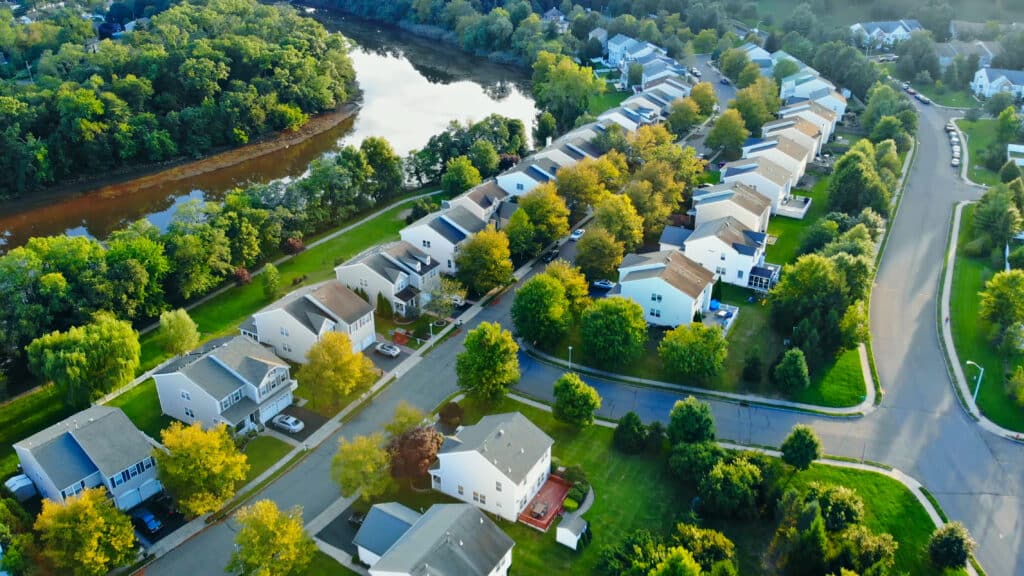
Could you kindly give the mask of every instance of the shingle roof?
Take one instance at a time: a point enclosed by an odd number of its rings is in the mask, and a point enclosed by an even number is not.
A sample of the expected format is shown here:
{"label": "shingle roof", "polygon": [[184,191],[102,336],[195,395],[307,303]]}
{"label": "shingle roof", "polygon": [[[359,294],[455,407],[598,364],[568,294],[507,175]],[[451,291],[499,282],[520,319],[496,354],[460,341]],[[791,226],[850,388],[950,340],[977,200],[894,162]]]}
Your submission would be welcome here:
{"label": "shingle roof", "polygon": [[230,394],[244,384],[235,374],[257,387],[271,369],[288,365],[269,349],[244,336],[236,336],[224,344],[208,352],[198,360],[182,369],[180,371],[218,400]]}
{"label": "shingle roof", "polygon": [[473,505],[466,504],[435,504],[386,552],[374,566],[374,572],[408,574],[418,576],[485,576],[491,573],[501,560],[514,546],[514,541]]}
{"label": "shingle roof", "polygon": [[737,220],[729,215],[725,217],[706,222],[696,228],[687,241],[691,242],[708,237],[716,237],[741,254],[750,255],[754,254],[759,245],[755,238],[747,234],[750,230]]}
{"label": "shingle roof", "polygon": [[788,183],[791,175],[788,170],[769,160],[763,157],[755,157],[753,158],[743,159],[724,165],[722,172],[722,177],[727,178],[731,177],[735,174],[741,174],[749,172],[756,172],[771,181],[781,186],[783,186]]}
{"label": "shingle roof", "polygon": [[620,273],[628,268],[642,266],[650,266],[650,268],[627,272],[621,280],[622,283],[643,279],[656,277],[662,279],[670,285],[693,298],[697,297],[714,280],[714,274],[680,252],[676,250],[670,250],[640,254],[630,254],[625,257],[620,265]]}
{"label": "shingle roof", "polygon": [[632,38],[620,33],[614,36],[608,40],[609,47],[614,46],[624,46],[632,42],[636,41]]}
{"label": "shingle roof", "polygon": [[776,144],[776,148],[791,158],[798,161],[803,161],[807,159],[811,151],[796,141],[788,137],[784,134],[779,134],[774,137]]}
{"label": "shingle roof", "polygon": [[382,251],[402,264],[401,265],[415,273],[422,275],[426,273],[440,265],[438,261],[433,259],[426,253],[409,243],[404,241],[398,241],[384,246]]}
{"label": "shingle roof", "polygon": [[759,216],[771,208],[771,200],[748,185],[738,182],[717,185],[710,188],[700,189],[694,192],[693,199],[695,205],[705,202],[705,198],[721,197],[734,203],[745,210]]}
{"label": "shingle roof", "polygon": [[473,213],[463,206],[456,206],[446,211],[442,214],[443,218],[448,220],[469,233],[474,234],[482,230],[486,227],[487,223],[479,218]]}
{"label": "shingle roof", "polygon": [[353,539],[353,544],[363,548],[381,557],[420,519],[421,515],[413,510],[397,502],[387,502],[373,505]]}
{"label": "shingle roof", "polygon": [[439,214],[427,223],[428,226],[452,244],[456,244],[467,238],[466,234],[454,225],[443,218]]}
{"label": "shingle roof", "polygon": [[502,473],[515,483],[521,482],[554,442],[546,433],[521,414],[516,412],[484,416],[477,424],[463,427],[455,436],[446,438],[439,452],[441,454],[474,451],[479,453]]}
{"label": "shingle roof", "polygon": [[691,230],[677,226],[666,226],[663,231],[659,239],[659,243],[674,246],[681,247],[692,232]]}
{"label": "shingle roof", "polygon": [[483,208],[488,208],[505,198],[508,197],[508,193],[503,190],[499,187],[494,179],[490,179],[466,192],[464,196],[468,198]]}
{"label": "shingle roof", "polygon": [[994,82],[1004,76],[1012,85],[1019,86],[1024,85],[1024,71],[993,68],[981,68],[990,83]]}

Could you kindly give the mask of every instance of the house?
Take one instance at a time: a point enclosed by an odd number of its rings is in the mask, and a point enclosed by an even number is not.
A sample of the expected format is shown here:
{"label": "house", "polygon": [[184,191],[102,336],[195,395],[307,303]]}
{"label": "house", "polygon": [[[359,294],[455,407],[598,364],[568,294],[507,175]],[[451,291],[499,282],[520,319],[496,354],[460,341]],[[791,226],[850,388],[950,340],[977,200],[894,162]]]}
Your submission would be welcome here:
{"label": "house", "polygon": [[476,186],[453,199],[442,202],[442,208],[449,208],[462,205],[480,219],[486,221],[490,220],[502,201],[509,197],[509,193],[501,188],[493,178],[488,180]]}
{"label": "house", "polygon": [[433,259],[439,262],[441,271],[453,275],[457,270],[455,263],[458,250],[464,242],[487,226],[487,222],[479,218],[464,206],[454,206],[449,209],[430,214],[400,230],[400,238],[429,255]]}
{"label": "house", "polygon": [[811,69],[807,69],[783,78],[780,88],[780,99],[785,100],[792,98],[801,98],[815,101],[837,91],[835,85],[820,76]]}
{"label": "house", "polygon": [[797,141],[790,138],[784,132],[768,138],[749,138],[742,147],[742,158],[754,158],[763,157],[780,166],[789,174],[789,183],[791,188],[795,187],[804,174],[806,165],[814,157],[814,150],[800,145]]}
{"label": "house", "polygon": [[467,504],[435,504],[422,515],[400,504],[392,502],[374,505],[360,527],[353,541],[357,548],[360,560],[370,566],[369,571],[370,576],[506,576],[512,563],[512,552],[515,542],[477,508]]}
{"label": "house", "polygon": [[644,93],[649,93],[657,96],[670,102],[690,95],[691,90],[689,85],[680,77],[666,76],[644,84]]}
{"label": "house", "polygon": [[692,322],[697,313],[707,311],[710,305],[714,274],[678,250],[663,250],[658,252],[626,255],[619,267],[621,295],[639,304],[645,311],[645,319],[648,324],[673,327]]}
{"label": "house", "polygon": [[679,64],[674,60],[665,56],[656,56],[641,63],[641,86],[645,86],[659,79],[668,77],[683,78],[687,77],[687,71],[685,67]]}
{"label": "house", "polygon": [[836,113],[816,102],[808,100],[791,102],[780,109],[777,115],[781,118],[800,118],[818,127],[821,132],[821,138],[822,144],[830,141],[839,118]]}
{"label": "house", "polygon": [[553,7],[542,14],[542,21],[546,24],[554,25],[557,29],[559,33],[564,33],[568,30],[569,24],[564,14],[556,7]]}
{"label": "house", "polygon": [[162,412],[186,423],[200,422],[205,429],[223,424],[235,433],[242,433],[259,428],[291,404],[297,383],[291,376],[289,365],[266,347],[245,336],[236,336],[228,340],[213,341],[195,352],[180,357],[153,375]]}
{"label": "house", "polygon": [[662,233],[659,238],[659,251],[682,250],[686,240],[692,232],[692,230],[679,226],[670,225],[666,225]]}
{"label": "house", "polygon": [[819,155],[825,142],[822,131],[817,125],[798,116],[793,116],[768,122],[762,125],[762,138],[784,135],[803,147],[811,150],[811,157]]}
{"label": "house", "polygon": [[602,27],[598,27],[590,31],[588,35],[588,40],[596,39],[601,45],[604,52],[607,53],[608,45],[608,31]]}
{"label": "house", "polygon": [[439,285],[439,262],[404,240],[375,246],[342,265],[335,267],[336,279],[352,290],[360,290],[365,293],[369,301],[376,303],[381,296],[390,303],[395,314],[404,317],[414,317],[429,303],[431,294]]}
{"label": "house", "polygon": [[791,61],[797,65],[798,73],[804,72],[811,73],[818,75],[818,71],[809,66],[799,59],[783,50],[778,50],[770,54],[772,65],[771,73],[774,74],[774,68],[783,61],[787,60]]}
{"label": "house", "polygon": [[949,28],[950,37],[954,39],[968,40],[975,39],[994,39],[1006,32],[1011,31],[1016,31],[1021,29],[1021,25],[1017,23],[1001,23],[996,21],[986,22],[975,22],[959,20],[951,20]]}
{"label": "house", "polygon": [[127,510],[161,491],[163,487],[157,478],[153,451],[157,444],[136,428],[121,409],[97,404],[14,444],[13,447],[23,470],[43,497],[56,502],[62,502],[88,488],[105,487],[118,509]]}
{"label": "house", "polygon": [[[766,232],[770,217],[771,207],[771,200],[744,183],[733,182],[695,190],[693,194],[693,208],[690,213],[694,218],[694,226],[698,227],[705,223],[729,216],[733,217],[745,227],[756,232]],[[676,247],[681,250],[682,242]]]}
{"label": "house", "polygon": [[305,363],[307,351],[328,332],[341,332],[349,335],[354,352],[360,352],[373,344],[377,340],[373,314],[374,307],[339,280],[330,281],[296,290],[256,313],[240,328],[241,333],[259,343],[271,347],[276,354],[292,362]]}
{"label": "house", "polygon": [[988,98],[999,92],[1006,92],[1011,93],[1018,98],[1024,97],[1024,71],[992,68],[980,68],[975,74],[971,87],[976,96]]}
{"label": "house", "polygon": [[811,100],[830,110],[836,114],[838,118],[842,118],[846,114],[849,92],[845,90],[841,91],[834,90],[826,94],[821,94],[817,96],[809,98]]}
{"label": "house", "polygon": [[762,75],[769,76],[771,75],[775,64],[770,53],[757,44],[747,42],[738,48],[745,52],[749,60],[754,63],[760,68]]}
{"label": "house", "polygon": [[665,50],[649,42],[636,40],[620,33],[609,39],[607,43],[608,55],[608,60],[611,65],[620,69],[623,73],[627,72],[629,64],[651,55],[665,55]]}
{"label": "house", "polygon": [[771,203],[771,211],[774,215],[781,203],[789,197],[791,192],[791,175],[785,169],[766,158],[759,157],[744,159],[725,164],[721,172],[723,182],[729,184],[743,184],[748,186],[769,199]]}
{"label": "house", "polygon": [[433,488],[457,499],[472,503],[481,509],[513,522],[536,494],[549,476],[553,440],[539,428],[518,412],[484,416],[476,425],[462,427],[452,436],[446,438],[430,471]]}
{"label": "house", "polygon": [[920,23],[913,19],[856,23],[850,26],[850,32],[855,38],[859,38],[862,46],[883,46],[890,47],[904,40],[909,39],[913,32],[924,30]]}
{"label": "house", "polygon": [[557,171],[561,166],[550,158],[541,158],[535,155],[525,159],[505,172],[496,176],[495,181],[500,188],[507,193],[514,196],[520,196],[528,192],[540,184],[554,180]]}
{"label": "house", "polygon": [[715,276],[725,282],[744,287],[748,285],[751,268],[763,265],[766,234],[749,229],[730,215],[713,221],[706,221],[697,226],[686,240],[683,249],[683,254],[709,271],[714,272]]}
{"label": "house", "polygon": [[960,55],[966,60],[975,54],[978,58],[978,65],[983,68],[991,66],[992,60],[1002,52],[1000,44],[995,42],[987,42],[978,40],[967,42],[953,39],[945,43],[936,43],[935,47],[940,66],[943,71]]}
{"label": "house", "polygon": [[1024,145],[1014,144],[1007,144],[1007,161],[1012,161],[1020,167],[1024,167]]}

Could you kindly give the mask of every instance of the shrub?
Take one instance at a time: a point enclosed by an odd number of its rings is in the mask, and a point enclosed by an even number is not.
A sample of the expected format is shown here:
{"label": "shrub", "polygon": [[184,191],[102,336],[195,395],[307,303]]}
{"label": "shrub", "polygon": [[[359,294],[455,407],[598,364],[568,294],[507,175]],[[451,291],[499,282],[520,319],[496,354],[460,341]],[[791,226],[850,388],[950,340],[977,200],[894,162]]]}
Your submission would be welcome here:
{"label": "shrub", "polygon": [[969,108],[965,114],[965,119],[972,122],[975,122],[980,119],[982,114],[981,109],[976,107],[974,108]]}
{"label": "shrub", "polygon": [[563,478],[571,483],[575,484],[581,482],[587,482],[586,476],[582,469],[578,466],[575,465],[567,467],[562,475]]}
{"label": "shrub", "polygon": [[613,436],[613,445],[619,450],[628,454],[635,454],[643,451],[646,445],[647,435],[646,430],[639,417],[635,412],[631,411],[625,414],[619,421],[615,429]]}
{"label": "shrub", "polygon": [[441,422],[448,426],[453,427],[458,426],[461,422],[465,410],[456,402],[450,401],[443,406],[439,411],[439,415]]}
{"label": "shrub", "polygon": [[665,426],[659,421],[653,421],[646,426],[646,447],[648,452],[654,454],[660,454],[664,446],[666,434]]}
{"label": "shrub", "polygon": [[303,240],[298,237],[291,237],[286,239],[282,248],[285,253],[290,254],[296,254],[304,250],[305,246]]}
{"label": "shrub", "polygon": [[1008,396],[1014,404],[1021,408],[1024,408],[1024,364],[1017,367],[1013,374],[1007,379],[1006,386],[1006,391]]}
{"label": "shrub", "polygon": [[680,444],[674,447],[669,458],[669,468],[671,473],[680,480],[694,486],[698,485],[718,463],[724,459],[725,451],[712,442],[700,442],[689,444]]}
{"label": "shrub", "polygon": [[799,348],[792,348],[786,351],[782,359],[776,366],[774,372],[775,380],[778,386],[784,391],[793,392],[806,388],[810,383],[810,379],[806,360],[803,351]]}
{"label": "shrub", "polygon": [[584,501],[590,490],[590,485],[585,480],[574,484],[572,488],[568,491],[567,497],[580,502]]}
{"label": "shrub", "polygon": [[579,507],[579,503],[575,499],[567,497],[563,502],[562,507],[567,512],[572,512],[576,511]]}
{"label": "shrub", "polygon": [[961,568],[965,566],[969,557],[973,550],[975,543],[964,526],[958,522],[951,522],[934,530],[928,544],[928,550],[932,563],[941,568]]}
{"label": "shrub", "polygon": [[244,267],[237,267],[233,272],[233,276],[236,282],[240,284],[247,284],[251,282],[251,275],[249,271]]}
{"label": "shrub", "polygon": [[838,532],[852,525],[859,524],[863,519],[864,513],[863,500],[849,487],[811,482],[805,495],[805,502],[818,501],[827,531]]}
{"label": "shrub", "polygon": [[738,457],[730,463],[723,461],[718,462],[700,483],[699,492],[702,503],[711,514],[727,517],[741,517],[752,518],[757,516],[756,502],[762,478],[760,469],[754,464],[742,457]]}
{"label": "shrub", "polygon": [[987,252],[988,238],[985,236],[980,236],[964,244],[962,249],[965,255],[969,257],[976,258],[981,256]]}

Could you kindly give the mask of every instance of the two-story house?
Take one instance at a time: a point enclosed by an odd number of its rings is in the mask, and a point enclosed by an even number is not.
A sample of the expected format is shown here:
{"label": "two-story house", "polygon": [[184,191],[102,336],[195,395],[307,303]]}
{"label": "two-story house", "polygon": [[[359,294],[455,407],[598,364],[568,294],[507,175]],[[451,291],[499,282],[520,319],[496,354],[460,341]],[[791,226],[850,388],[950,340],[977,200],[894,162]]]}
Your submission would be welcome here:
{"label": "two-story house", "polygon": [[347,334],[351,340],[353,351],[360,352],[373,344],[376,340],[373,306],[337,279],[296,290],[253,315],[239,330],[242,334],[271,347],[277,355],[293,362],[305,363],[307,352],[328,332],[341,332]]}
{"label": "two-story house", "polygon": [[446,209],[457,206],[463,206],[483,221],[490,221],[500,205],[509,197],[509,193],[502,189],[493,178],[488,180],[456,197],[442,202],[442,208]]}
{"label": "two-story house", "polygon": [[767,158],[759,157],[738,160],[727,164],[721,169],[722,182],[729,184],[745,184],[770,200],[773,214],[777,211],[782,202],[791,196],[791,174],[785,169]]}
{"label": "two-story house", "polygon": [[767,138],[749,138],[742,147],[742,158],[756,158],[763,157],[778,165],[788,172],[790,188],[795,188],[800,180],[804,176],[807,163],[813,158],[813,150],[803,147],[795,140],[784,134],[780,134]]}
{"label": "two-story house", "polygon": [[373,505],[353,539],[360,561],[369,566],[369,576],[506,576],[512,563],[512,552],[515,542],[481,511],[469,504],[435,504],[422,514],[398,503],[391,502]]}
{"label": "two-story house", "polygon": [[762,75],[769,76],[772,74],[774,63],[770,53],[760,46],[756,44],[748,42],[738,48],[747,54],[749,61],[757,65],[761,71]]}
{"label": "two-story house", "polygon": [[853,37],[859,40],[863,46],[883,46],[890,47],[910,38],[912,32],[924,30],[921,24],[916,19],[907,19],[903,20],[855,23],[849,27]]}
{"label": "two-story house", "polygon": [[14,448],[23,470],[43,497],[56,502],[63,502],[89,488],[105,487],[118,509],[127,510],[161,491],[163,487],[157,478],[153,450],[155,446],[127,417],[121,409],[97,404],[14,444]]}
{"label": "two-story house", "polygon": [[400,230],[401,239],[427,254],[439,263],[441,272],[454,275],[457,271],[456,258],[462,244],[487,226],[487,222],[479,218],[471,211],[464,206],[458,205],[451,208],[430,214]]}
{"label": "two-story house", "polygon": [[370,302],[376,303],[382,295],[391,305],[396,314],[405,317],[415,317],[430,300],[431,294],[439,285],[439,263],[428,254],[404,240],[383,245],[378,245],[335,268],[337,280],[352,290],[360,290],[366,294]]}
{"label": "two-story house", "polygon": [[625,255],[619,267],[621,296],[634,301],[644,309],[647,324],[672,327],[691,323],[698,312],[706,312],[709,308],[715,275],[678,250],[663,250],[658,252]]}
{"label": "two-story house", "polygon": [[778,113],[779,118],[800,118],[816,126],[821,132],[821,140],[823,144],[831,140],[839,118],[835,112],[811,100],[795,101],[782,107]]}
{"label": "two-story house", "polygon": [[[771,202],[768,198],[747,185],[738,182],[721,184],[706,188],[701,188],[694,191],[692,200],[693,208],[690,213],[694,218],[694,226],[698,227],[705,223],[729,216],[734,218],[745,227],[756,232],[766,232],[770,218]],[[682,244],[676,247],[681,248]]]}
{"label": "two-story house", "polygon": [[842,118],[846,111],[847,101],[844,95],[838,91],[834,84],[823,78],[812,69],[806,69],[783,79],[780,88],[780,98],[786,103],[805,100],[811,100],[835,112],[838,118]]}
{"label": "two-story house", "polygon": [[819,155],[825,142],[822,133],[818,126],[798,116],[782,118],[768,122],[762,125],[762,137],[767,138],[775,136],[784,135],[804,147],[810,150],[812,158]]}
{"label": "two-story house", "polygon": [[291,376],[289,365],[266,347],[245,336],[236,336],[226,341],[215,341],[190,354],[180,357],[153,375],[162,413],[189,424],[197,421],[205,428],[224,424],[234,433],[242,433],[260,427],[291,404],[297,383]]}
{"label": "two-story house", "polygon": [[714,272],[715,276],[725,282],[744,287],[748,285],[751,271],[754,267],[763,265],[766,234],[749,229],[730,215],[716,220],[704,222],[695,228],[684,243],[683,252],[686,256],[707,270]]}
{"label": "two-story house", "polygon": [[536,494],[549,476],[553,440],[539,428],[518,412],[484,416],[476,425],[462,427],[452,436],[446,438],[430,471],[434,489],[460,500],[472,503],[482,509],[513,522]]}
{"label": "two-story house", "polygon": [[975,95],[986,98],[990,98],[1000,92],[1007,92],[1018,98],[1024,98],[1024,71],[993,68],[980,68],[975,74],[971,87]]}

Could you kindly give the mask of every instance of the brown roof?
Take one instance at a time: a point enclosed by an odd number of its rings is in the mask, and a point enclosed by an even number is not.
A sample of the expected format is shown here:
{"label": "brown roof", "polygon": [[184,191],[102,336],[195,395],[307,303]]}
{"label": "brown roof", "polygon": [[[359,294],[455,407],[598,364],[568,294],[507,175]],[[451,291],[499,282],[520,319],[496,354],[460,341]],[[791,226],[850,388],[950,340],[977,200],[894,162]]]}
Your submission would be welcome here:
{"label": "brown roof", "polygon": [[736,183],[732,185],[733,189],[733,193],[731,200],[742,208],[759,216],[771,207],[771,200],[764,195],[758,192],[752,187],[742,183]]}
{"label": "brown roof", "polygon": [[764,124],[762,130],[766,130],[771,131],[784,129],[792,127],[809,136],[815,138],[820,137],[821,133],[820,129],[815,125],[806,119],[798,117],[790,117],[772,121]]}
{"label": "brown roof", "polygon": [[814,101],[809,101],[811,111],[815,114],[824,118],[830,122],[830,123],[836,120],[837,114],[832,110]]}
{"label": "brown roof", "polygon": [[811,151],[803,146],[795,140],[786,136],[784,132],[774,136],[778,143],[776,147],[781,152],[797,161],[805,161],[809,156]]}
{"label": "brown roof", "polygon": [[788,170],[769,160],[763,157],[755,157],[736,161],[726,164],[724,168],[741,168],[746,166],[755,165],[757,167],[755,171],[771,181],[781,186],[787,185],[791,176]]}
{"label": "brown roof", "polygon": [[714,274],[706,269],[677,250],[664,251],[642,254],[629,254],[623,261],[621,267],[626,267],[647,264],[662,264],[650,269],[629,272],[622,281],[635,280],[658,277],[689,296],[696,298],[714,279]]}
{"label": "brown roof", "polygon": [[489,208],[495,203],[507,197],[508,193],[503,190],[499,187],[494,179],[490,179],[468,191],[465,196],[483,208]]}
{"label": "brown roof", "polygon": [[372,312],[373,307],[345,285],[337,281],[329,281],[309,294],[310,297],[349,324]]}
{"label": "brown roof", "polygon": [[727,245],[732,246],[737,244],[742,245],[750,245],[750,240],[745,234],[749,229],[744,226],[737,220],[731,216],[721,218],[704,223],[697,227],[686,241],[692,241],[707,237],[713,236],[717,237]]}
{"label": "brown roof", "polygon": [[836,91],[831,91],[831,95],[842,102],[846,104],[847,100],[840,92]]}

